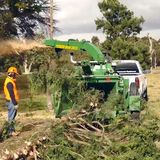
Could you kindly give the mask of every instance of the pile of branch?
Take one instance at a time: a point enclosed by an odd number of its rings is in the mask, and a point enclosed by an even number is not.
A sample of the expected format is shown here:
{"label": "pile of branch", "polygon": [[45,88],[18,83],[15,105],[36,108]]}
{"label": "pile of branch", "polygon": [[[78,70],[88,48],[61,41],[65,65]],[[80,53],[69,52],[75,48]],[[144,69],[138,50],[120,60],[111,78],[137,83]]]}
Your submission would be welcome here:
{"label": "pile of branch", "polygon": [[[145,119],[140,122],[134,121],[128,116],[120,116],[118,117],[110,123],[105,123],[103,115],[98,119],[94,118],[95,112],[100,114],[100,108],[97,112],[97,108],[93,109],[85,110],[84,109],[79,112],[75,112],[59,121],[56,121],[53,125],[51,134],[45,144],[45,147],[42,146],[38,148],[38,152],[39,152],[43,159],[105,159],[114,159],[115,155],[120,159],[126,159],[131,156],[136,157],[135,159],[142,159],[142,157],[154,157],[155,159],[160,156],[159,151],[155,146],[155,141],[159,136],[157,122],[152,119],[148,123],[148,116],[147,119],[147,124]],[[150,153],[146,152],[151,149]],[[133,150],[133,144],[135,147]],[[140,142],[145,141],[142,143]]]}
{"label": "pile of branch", "polygon": [[7,148],[4,152],[3,150],[3,154],[4,156],[0,158],[0,160],[36,160],[41,158],[39,152],[37,151],[38,147],[42,146],[45,147],[44,142],[48,141],[47,140],[47,137],[43,137],[41,138],[40,138],[35,142],[34,143],[30,141],[25,141],[25,147],[22,148],[15,152],[14,153],[7,150]]}
{"label": "pile of branch", "polygon": [[68,141],[71,141],[72,143],[76,143],[90,146],[92,144],[88,143],[93,138],[89,135],[95,136],[96,137],[95,141],[99,142],[101,141],[103,143],[107,143],[107,145],[110,145],[111,143],[110,138],[109,140],[108,135],[105,131],[105,125],[100,123],[99,121],[92,121],[91,123],[87,122],[84,118],[80,117],[75,117],[77,118],[69,118],[69,120],[67,124],[68,128],[68,132],[64,133],[64,134]]}
{"label": "pile of branch", "polygon": [[[106,129],[109,126],[98,121],[90,121],[90,122],[85,118],[91,113],[83,110],[83,113],[74,113],[69,116],[63,117],[62,120],[58,121],[55,121],[57,122],[53,124],[53,129],[52,136],[48,139],[49,141],[44,145],[46,146],[50,145],[49,146],[53,145],[53,148],[58,148],[63,150],[64,148],[63,149],[64,146],[56,142],[57,138],[58,138],[62,139],[60,140],[61,142],[66,141],[68,141],[68,144],[71,144],[82,146],[91,147],[93,139],[95,143],[101,144],[101,146],[111,146],[112,144],[107,132],[106,133]],[[75,152],[71,149],[71,151],[69,146],[70,145],[68,145],[67,149],[69,153],[69,154],[73,155],[73,157],[85,159],[85,157],[79,153]],[[43,154],[42,151],[45,152],[47,152],[48,148],[47,146],[47,149],[42,146],[39,149],[38,147],[38,151]],[[106,158],[106,155],[101,152],[100,152],[98,156],[104,158]],[[59,131],[57,131],[59,127],[65,128],[65,130]],[[49,143],[51,142],[52,144]],[[56,153],[59,154],[61,153]]]}

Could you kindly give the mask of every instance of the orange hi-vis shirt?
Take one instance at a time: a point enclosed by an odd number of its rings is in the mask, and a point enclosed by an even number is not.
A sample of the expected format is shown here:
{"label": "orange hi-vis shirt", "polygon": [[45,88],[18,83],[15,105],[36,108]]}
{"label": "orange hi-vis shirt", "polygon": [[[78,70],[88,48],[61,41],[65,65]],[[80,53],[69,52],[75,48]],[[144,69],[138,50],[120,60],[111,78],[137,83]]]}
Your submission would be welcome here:
{"label": "orange hi-vis shirt", "polygon": [[13,90],[15,97],[15,99],[18,103],[19,99],[19,96],[18,91],[16,85],[16,79],[10,78],[12,77],[7,77],[4,83],[4,92],[6,100],[10,101],[11,99],[10,94],[7,88],[7,84],[10,83],[13,85]]}

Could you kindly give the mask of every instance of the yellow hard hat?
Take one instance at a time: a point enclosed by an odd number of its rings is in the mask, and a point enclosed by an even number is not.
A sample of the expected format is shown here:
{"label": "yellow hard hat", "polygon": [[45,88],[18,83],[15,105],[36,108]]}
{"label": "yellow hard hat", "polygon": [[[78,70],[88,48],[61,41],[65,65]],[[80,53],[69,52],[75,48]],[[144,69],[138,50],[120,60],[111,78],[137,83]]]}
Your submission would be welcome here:
{"label": "yellow hard hat", "polygon": [[14,73],[19,74],[16,67],[9,67],[8,71],[6,72],[9,73]]}

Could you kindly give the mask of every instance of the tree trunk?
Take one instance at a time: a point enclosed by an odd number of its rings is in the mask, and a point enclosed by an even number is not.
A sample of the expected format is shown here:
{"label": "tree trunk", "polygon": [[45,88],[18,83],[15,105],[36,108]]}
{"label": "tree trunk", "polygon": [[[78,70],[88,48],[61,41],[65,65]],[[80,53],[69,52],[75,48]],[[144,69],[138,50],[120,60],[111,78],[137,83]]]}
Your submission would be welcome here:
{"label": "tree trunk", "polygon": [[53,9],[54,11],[53,6],[53,0],[50,0],[50,39],[53,39],[53,32],[54,34],[53,25]]}
{"label": "tree trunk", "polygon": [[151,36],[150,38],[148,33],[149,46],[150,44],[149,49],[150,56],[151,68],[151,72],[152,74],[152,70],[154,66],[153,65],[153,55],[154,51],[153,46],[153,42],[151,38]]}
{"label": "tree trunk", "polygon": [[31,70],[31,69],[33,62],[31,62],[28,66],[28,60],[26,55],[24,58],[23,66],[24,68],[24,74],[30,74]]}
{"label": "tree trunk", "polygon": [[154,59],[154,68],[158,67],[157,66],[157,54],[155,52]]}
{"label": "tree trunk", "polygon": [[[53,110],[52,100],[51,93],[49,86],[51,84],[47,84],[47,92],[46,90],[47,98],[47,107],[49,110]],[[48,70],[49,70],[51,66],[50,67],[51,63],[51,59],[49,57],[48,59],[48,67],[47,65]]]}
{"label": "tree trunk", "polygon": [[47,88],[47,93],[46,91],[47,99],[47,106],[48,110],[53,110],[52,101],[51,93],[48,87]]}

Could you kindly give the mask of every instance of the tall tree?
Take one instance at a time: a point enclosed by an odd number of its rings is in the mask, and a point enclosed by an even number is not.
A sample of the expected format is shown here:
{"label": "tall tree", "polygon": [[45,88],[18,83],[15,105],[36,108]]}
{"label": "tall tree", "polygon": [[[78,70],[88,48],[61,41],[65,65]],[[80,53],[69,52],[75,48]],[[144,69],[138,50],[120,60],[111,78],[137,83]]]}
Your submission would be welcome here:
{"label": "tall tree", "polygon": [[17,33],[15,27],[16,29],[16,27],[13,20],[12,14],[10,12],[4,11],[1,10],[2,6],[1,2],[0,4],[0,39],[8,39],[6,38],[11,37],[12,34],[16,35]]}
{"label": "tall tree", "polygon": [[91,39],[91,42],[96,45],[99,46],[100,42],[99,38],[97,36],[93,36]]}
{"label": "tall tree", "polygon": [[[50,26],[49,7],[49,1],[47,0],[5,0],[1,0],[0,5],[0,23],[2,24],[4,31],[5,34],[14,35],[22,34],[26,37],[30,37],[34,36],[36,28],[37,30],[39,25],[39,24],[46,25]],[[56,10],[56,8],[54,5],[53,10]],[[52,21],[55,23],[55,20]]]}
{"label": "tall tree", "polygon": [[154,41],[155,54],[154,55],[154,66],[156,69],[156,66],[160,66],[160,40],[156,41]]}
{"label": "tall tree", "polygon": [[106,38],[102,45],[103,48],[112,58],[117,59],[138,59],[146,69],[147,65],[148,67],[148,59],[145,61],[143,60],[149,58],[148,53],[149,50],[147,45],[143,43],[144,42],[139,40],[141,39],[136,38],[136,35],[139,34],[142,29],[141,25],[144,21],[143,17],[137,18],[139,17],[135,17],[133,12],[127,9],[127,7],[122,4],[117,0],[104,0],[100,2],[99,1],[98,5],[101,12],[103,16],[102,17],[95,20],[96,26],[97,24],[97,29],[102,29],[104,34],[105,34]]}
{"label": "tall tree", "polygon": [[98,3],[98,5],[103,16],[102,18],[99,18],[95,21],[97,26],[97,29],[102,29],[106,36],[106,39],[109,40],[113,41],[114,40],[118,37],[126,38],[133,35],[137,35],[141,30],[142,29],[140,25],[144,22],[144,21],[143,17],[137,18],[138,17],[134,17],[134,13],[131,11],[127,9],[127,7],[122,4],[117,0],[103,0],[103,1]]}

